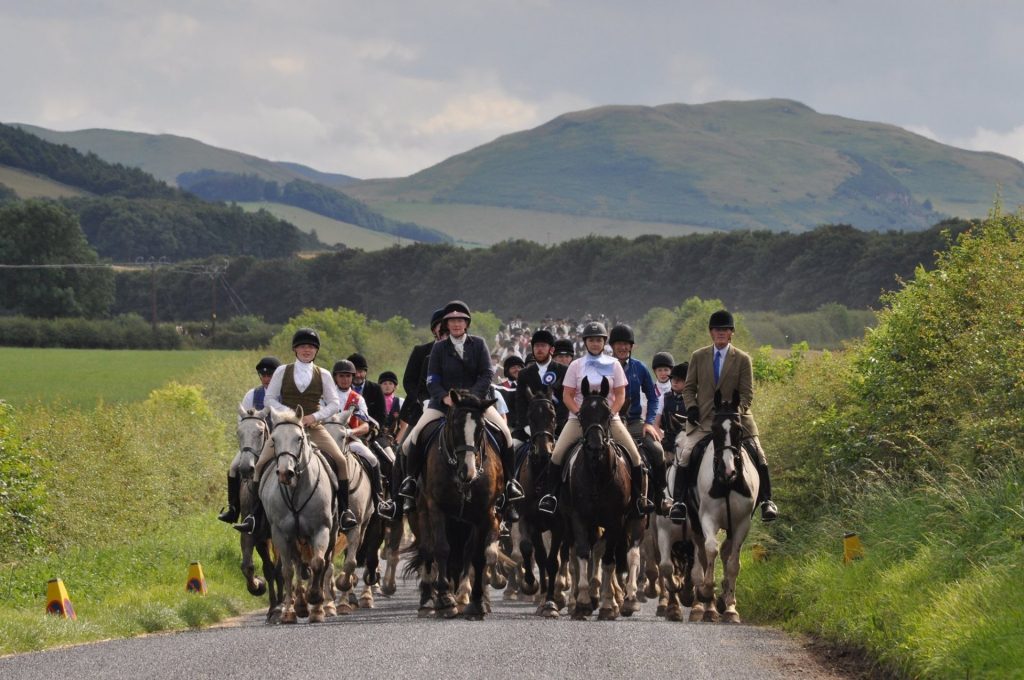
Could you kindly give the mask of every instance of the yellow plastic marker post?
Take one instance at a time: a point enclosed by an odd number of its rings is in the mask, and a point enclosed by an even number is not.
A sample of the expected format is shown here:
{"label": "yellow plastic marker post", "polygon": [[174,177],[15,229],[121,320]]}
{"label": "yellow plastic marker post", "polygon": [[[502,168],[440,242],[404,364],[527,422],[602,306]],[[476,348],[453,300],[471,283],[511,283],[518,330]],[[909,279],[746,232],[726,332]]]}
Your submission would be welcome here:
{"label": "yellow plastic marker post", "polygon": [[854,532],[846,532],[843,539],[844,553],[844,562],[849,563],[853,561],[864,557],[864,551],[858,534]]}
{"label": "yellow plastic marker post", "polygon": [[77,617],[70,599],[66,588],[61,579],[51,579],[47,584],[47,602],[46,609],[48,613],[75,620]]}
{"label": "yellow plastic marker post", "polygon": [[202,595],[207,595],[207,587],[200,562],[191,562],[188,571],[188,579],[185,591]]}

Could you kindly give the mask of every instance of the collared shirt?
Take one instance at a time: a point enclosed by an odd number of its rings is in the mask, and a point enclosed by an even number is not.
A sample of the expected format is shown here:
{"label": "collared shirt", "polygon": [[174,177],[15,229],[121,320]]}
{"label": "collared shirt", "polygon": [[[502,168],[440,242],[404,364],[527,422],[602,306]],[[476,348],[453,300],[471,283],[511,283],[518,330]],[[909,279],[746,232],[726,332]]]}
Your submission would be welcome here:
{"label": "collared shirt", "polygon": [[356,407],[352,415],[363,422],[368,422],[368,408],[365,400],[354,385],[348,389],[343,391],[336,388],[339,401],[343,409],[348,402],[349,396],[354,390],[358,397],[356,403]]}
{"label": "collared shirt", "polygon": [[[339,412],[341,406],[336,386],[330,373],[325,369],[321,368],[310,362],[295,361],[294,366],[293,379],[299,391],[305,391],[312,381],[314,369],[320,371],[321,381],[323,385],[323,393],[321,399],[321,408],[313,414],[317,422],[321,422]],[[284,374],[289,364],[282,364],[275,371],[266,392],[265,403],[275,410],[283,410],[287,408],[281,401],[281,390]]]}
{"label": "collared shirt", "polygon": [[[608,355],[592,355],[588,353],[586,355],[573,361],[567,369],[562,385],[576,390],[574,400],[578,407],[583,404],[582,380],[586,378],[592,390],[600,387],[602,378],[607,378],[610,386],[607,400],[610,405],[613,401],[614,397],[613,393],[615,388],[624,387],[629,383],[619,361]],[[570,412],[569,419],[577,419],[578,415]],[[614,413],[612,419],[619,419],[619,413]]]}
{"label": "collared shirt", "polygon": [[449,340],[450,339],[459,357],[463,359],[464,351],[464,347],[467,335],[463,334],[459,339],[455,338],[454,336],[450,336]]}
{"label": "collared shirt", "polygon": [[713,363],[716,355],[719,355],[719,378],[724,370],[726,358],[731,347],[731,343],[721,349],[714,347],[712,359]]}

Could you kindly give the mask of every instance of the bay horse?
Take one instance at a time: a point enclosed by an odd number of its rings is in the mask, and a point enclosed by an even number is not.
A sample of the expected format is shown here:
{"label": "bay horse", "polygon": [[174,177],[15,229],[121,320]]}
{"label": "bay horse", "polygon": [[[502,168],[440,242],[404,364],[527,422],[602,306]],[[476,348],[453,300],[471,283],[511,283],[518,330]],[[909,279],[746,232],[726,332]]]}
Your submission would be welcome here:
{"label": "bay horse", "polygon": [[[721,393],[716,391],[711,436],[712,451],[705,451],[697,470],[695,486],[688,495],[688,512],[697,559],[692,572],[698,599],[691,610],[690,620],[717,621],[720,613],[725,622],[740,623],[740,618],[736,606],[735,587],[740,567],[740,549],[749,531],[759,489],[759,478],[754,462],[754,454],[748,450],[749,443],[743,429],[739,409],[739,390],[733,392],[732,401],[722,403]],[[713,600],[715,563],[720,551],[723,564],[722,594],[717,603]],[[719,548],[717,534],[723,529],[727,536]]]}
{"label": "bay horse", "polygon": [[[295,595],[297,590],[301,593],[301,577],[304,565],[310,572],[309,586],[306,598],[309,605],[309,623],[323,622],[325,615],[325,590],[332,594],[330,576],[338,529],[338,524],[328,464],[313,448],[301,423],[302,413],[301,407],[298,412],[287,409],[272,412],[272,438],[275,451],[275,463],[264,468],[259,493],[269,523],[274,546],[280,558],[284,588],[281,623],[292,624],[296,622]],[[335,606],[331,596],[328,611]]]}
{"label": "bay horse", "polygon": [[367,545],[366,540],[374,522],[380,522],[376,514],[375,503],[368,474],[357,458],[357,454],[350,451],[350,442],[346,434],[353,407],[322,421],[323,426],[335,441],[344,455],[349,486],[349,508],[355,515],[358,524],[346,531],[339,530],[338,549],[344,547],[345,558],[335,582],[339,592],[339,601],[337,605],[337,614],[350,614],[353,610],[349,596],[353,587],[358,581],[355,572],[361,564],[364,568],[364,589],[356,601],[361,608],[373,608],[372,586],[377,582],[378,553],[376,547]]}
{"label": "bay horse", "polygon": [[[283,587],[283,580],[273,555],[269,526],[262,521],[251,533],[240,533],[240,545],[242,558],[240,566],[249,594],[259,597],[268,592],[269,607],[266,620],[272,620],[280,604]],[[239,419],[236,429],[240,453],[237,471],[240,487],[240,510],[243,517],[253,512],[258,499],[258,489],[254,479],[255,465],[270,434],[270,428],[266,419],[269,412],[269,406],[261,410],[244,409],[239,405]],[[259,554],[262,564],[263,579],[256,577],[252,554],[254,549]]]}
{"label": "bay horse", "polygon": [[483,414],[497,400],[479,398],[465,390],[450,390],[449,396],[452,403],[437,435],[433,437],[426,431],[422,433],[425,456],[422,485],[414,518],[416,541],[408,550],[415,555],[405,566],[405,573],[420,573],[420,617],[432,614],[449,619],[459,613],[452,593],[454,582],[471,568],[473,573],[470,600],[461,613],[467,619],[482,620],[488,610],[484,603],[484,579],[487,566],[495,566],[498,559],[497,541],[498,523],[494,506],[505,485],[498,443],[486,430]]}
{"label": "bay horse", "polygon": [[[574,549],[579,571],[575,607],[571,618],[579,620],[587,618],[593,611],[590,580],[592,571],[591,563],[601,552],[599,619],[606,620],[617,618],[620,609],[614,598],[615,579],[626,563],[627,517],[632,501],[629,463],[610,434],[612,414],[607,398],[610,388],[607,378],[603,378],[599,392],[592,392],[588,379],[584,378],[581,384],[583,399],[578,414],[583,437],[579,452],[570,460],[568,474],[569,484],[563,486],[563,500],[559,504],[568,526],[568,533]],[[627,582],[626,598],[632,602],[631,608],[636,611],[636,580],[632,581],[632,593]],[[635,553],[636,570],[639,568],[639,547],[629,549]],[[549,601],[553,600],[553,582],[548,580]]]}

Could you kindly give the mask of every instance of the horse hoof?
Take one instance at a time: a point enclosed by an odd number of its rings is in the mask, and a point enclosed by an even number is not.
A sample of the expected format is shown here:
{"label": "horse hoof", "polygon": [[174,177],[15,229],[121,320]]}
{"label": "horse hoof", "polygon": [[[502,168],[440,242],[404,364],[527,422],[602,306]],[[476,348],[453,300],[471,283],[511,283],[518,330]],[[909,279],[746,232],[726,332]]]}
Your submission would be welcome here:
{"label": "horse hoof", "polygon": [[384,596],[389,597],[394,595],[396,591],[396,585],[394,584],[385,583],[381,588],[381,594]]}
{"label": "horse hoof", "polygon": [[322,623],[325,619],[325,615],[323,610],[317,610],[310,613],[309,619],[309,623]]}
{"label": "horse hoof", "polygon": [[280,620],[282,624],[297,624],[297,616],[295,612],[287,612],[282,614]]}
{"label": "horse hoof", "polygon": [[528,581],[524,581],[520,589],[523,594],[529,596],[533,596],[539,592],[539,582],[535,580],[532,583]]}
{"label": "horse hoof", "polygon": [[333,617],[337,616],[337,610],[336,606],[334,602],[329,602],[324,605],[323,609],[325,617]]}
{"label": "horse hoof", "polygon": [[677,606],[672,606],[666,609],[665,618],[667,621],[680,622],[683,620],[683,613],[681,608]]}
{"label": "horse hoof", "polygon": [[655,582],[649,579],[643,591],[643,593],[647,598],[652,599],[657,597],[657,587]]}
{"label": "horse hoof", "polygon": [[615,608],[601,608],[598,613],[598,620],[607,621],[616,619],[618,617],[618,613],[616,612]]}
{"label": "horse hoof", "polygon": [[704,610],[702,621],[704,622],[717,623],[719,620],[719,615],[716,609],[712,607]]}
{"label": "horse hoof", "polygon": [[459,614],[458,607],[447,607],[449,608],[439,609],[436,611],[436,615],[440,618],[450,619],[458,616]]}
{"label": "horse hoof", "polygon": [[307,618],[309,615],[309,610],[307,606],[303,606],[297,605],[295,608],[295,615],[300,618]]}
{"label": "horse hoof", "polygon": [[337,605],[337,615],[350,615],[353,611],[352,606],[346,603],[342,602]]}
{"label": "horse hoof", "polygon": [[741,620],[738,612],[734,611],[726,611],[722,616],[721,620],[725,623],[736,624],[740,624]]}
{"label": "horse hoof", "polygon": [[350,591],[348,594],[348,603],[355,608],[358,604],[358,600],[354,592]]}
{"label": "horse hoof", "polygon": [[502,598],[506,601],[518,601],[519,597],[517,592],[512,590],[504,590]]}
{"label": "horse hoof", "polygon": [[665,617],[667,612],[667,607],[663,604],[659,604],[656,610],[656,616],[661,617]]}
{"label": "horse hoof", "polygon": [[434,617],[436,613],[435,609],[428,607],[422,607],[418,609],[417,614],[418,618],[427,618]]}
{"label": "horse hoof", "polygon": [[300,567],[300,571],[301,579],[305,581],[310,579],[312,573],[309,566],[306,564],[302,564]]}
{"label": "horse hoof", "polygon": [[361,597],[358,604],[359,608],[364,609],[370,609],[374,608],[374,600],[372,596],[368,596],[366,597]]}
{"label": "horse hoof", "polygon": [[703,607],[695,605],[691,609],[688,618],[689,622],[699,622],[703,620],[704,611]]}
{"label": "horse hoof", "polygon": [[640,610],[640,606],[637,600],[626,600],[621,608],[621,614],[626,617],[629,617]]}
{"label": "horse hoof", "polygon": [[465,606],[463,613],[464,617],[469,620],[483,620],[485,612],[480,603],[472,602]]}
{"label": "horse hoof", "polygon": [[716,609],[720,614],[724,614],[728,608],[724,600],[724,597],[720,595],[716,598],[715,603]]}
{"label": "horse hoof", "polygon": [[257,578],[251,583],[247,584],[247,589],[250,594],[257,597],[261,597],[266,593],[267,589],[266,583],[262,580]]}
{"label": "horse hoof", "polygon": [[559,609],[553,601],[548,601],[538,608],[537,614],[545,618],[560,618]]}
{"label": "horse hoof", "polygon": [[508,584],[508,579],[496,569],[492,569],[490,584],[493,589],[500,590],[505,588]]}

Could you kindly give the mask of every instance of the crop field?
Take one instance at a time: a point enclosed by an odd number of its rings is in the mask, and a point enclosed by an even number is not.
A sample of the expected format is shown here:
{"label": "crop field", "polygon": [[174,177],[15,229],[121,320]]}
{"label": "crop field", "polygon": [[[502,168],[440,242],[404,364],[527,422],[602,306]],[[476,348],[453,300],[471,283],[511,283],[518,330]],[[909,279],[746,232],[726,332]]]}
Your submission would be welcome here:
{"label": "crop field", "polygon": [[377,232],[352,224],[320,215],[297,207],[270,202],[244,202],[238,204],[247,211],[266,210],[275,216],[290,222],[305,232],[316,231],[321,242],[331,245],[342,243],[351,248],[357,248],[368,251],[384,249],[392,246],[402,240],[388,234]]}
{"label": "crop field", "polygon": [[152,390],[189,372],[210,357],[232,353],[224,351],[101,350],[0,347],[0,365],[4,365],[3,378],[0,382],[0,398],[17,406],[38,401],[49,403],[60,402],[83,408],[91,408],[101,401],[108,404],[136,402],[145,399]]}

